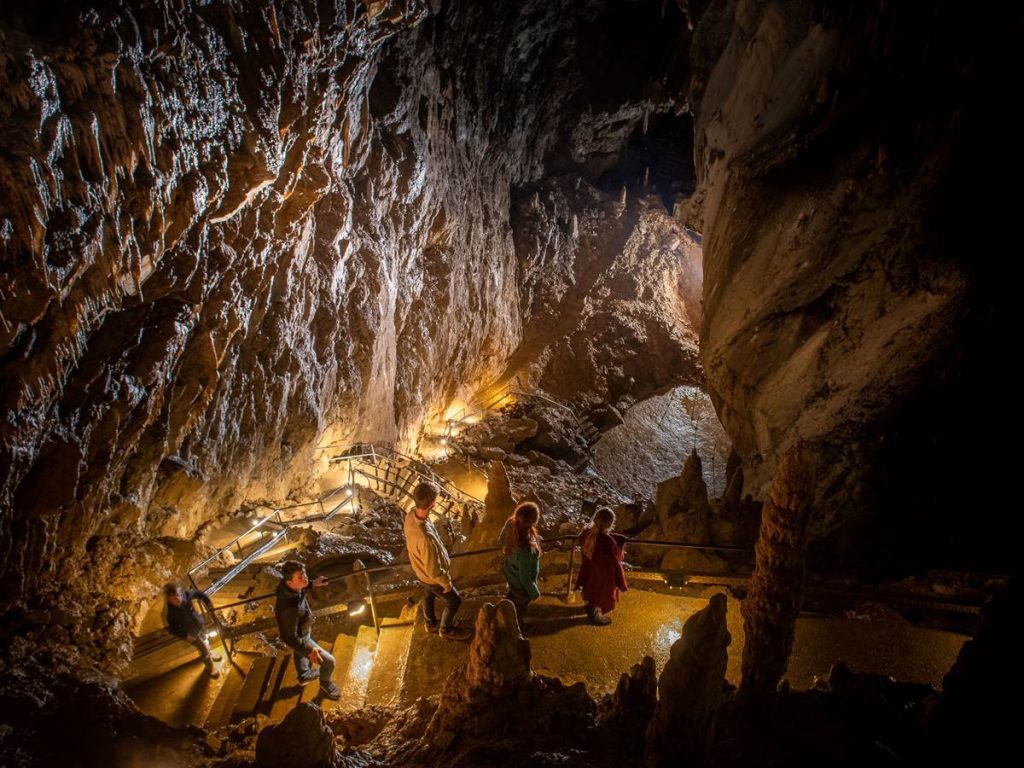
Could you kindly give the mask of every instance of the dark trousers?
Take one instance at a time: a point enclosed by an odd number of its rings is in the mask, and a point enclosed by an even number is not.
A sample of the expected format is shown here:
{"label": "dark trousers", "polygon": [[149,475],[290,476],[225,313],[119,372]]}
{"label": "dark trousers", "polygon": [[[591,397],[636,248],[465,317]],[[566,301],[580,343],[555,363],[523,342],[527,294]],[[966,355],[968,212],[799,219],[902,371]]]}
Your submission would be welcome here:
{"label": "dark trousers", "polygon": [[521,620],[531,600],[527,593],[515,587],[509,585],[509,592],[506,598],[514,603],[516,608],[517,614],[521,622]]}
{"label": "dark trousers", "polygon": [[455,616],[462,602],[461,597],[454,586],[446,593],[441,586],[433,584],[424,584],[424,593],[422,601],[422,609],[426,623],[432,627],[437,626],[438,622],[435,611],[435,602],[439,596],[444,603],[444,607],[440,624],[441,631],[446,632],[453,628]]}

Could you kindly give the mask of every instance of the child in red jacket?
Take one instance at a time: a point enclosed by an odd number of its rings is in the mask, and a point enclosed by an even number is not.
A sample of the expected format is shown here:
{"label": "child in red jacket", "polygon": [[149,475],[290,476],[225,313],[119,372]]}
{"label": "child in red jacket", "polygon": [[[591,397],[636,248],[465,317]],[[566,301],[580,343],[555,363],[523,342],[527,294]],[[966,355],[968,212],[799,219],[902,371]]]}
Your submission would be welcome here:
{"label": "child in red jacket", "polygon": [[582,592],[588,616],[594,624],[606,625],[612,622],[606,614],[613,610],[618,601],[620,592],[628,590],[623,565],[625,535],[611,532],[615,522],[614,511],[604,506],[596,511],[590,524],[585,527],[577,539],[582,552],[582,564],[575,584]]}

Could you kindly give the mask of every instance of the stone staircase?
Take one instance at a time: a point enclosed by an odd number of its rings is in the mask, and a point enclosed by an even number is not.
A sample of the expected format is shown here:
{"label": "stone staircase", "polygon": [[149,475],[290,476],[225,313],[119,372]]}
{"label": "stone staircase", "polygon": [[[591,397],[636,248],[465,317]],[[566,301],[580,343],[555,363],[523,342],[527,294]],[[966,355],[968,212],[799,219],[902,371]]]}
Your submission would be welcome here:
{"label": "stone staircase", "polygon": [[[342,692],[338,702],[320,698],[317,684],[298,685],[291,653],[281,652],[276,657],[241,654],[236,655],[237,666],[223,665],[224,681],[203,725],[210,730],[262,716],[272,722],[280,721],[298,703],[315,700],[324,710],[354,711],[368,705],[408,706],[420,697],[439,693],[451,672],[468,659],[469,643],[449,641],[427,632],[419,605],[404,605],[399,617],[383,619],[379,637],[371,626],[360,626],[355,636],[341,632],[329,648],[337,662],[333,679]],[[460,624],[472,627],[480,605],[500,599],[497,595],[483,595],[466,599],[459,613]],[[561,599],[546,596],[540,600],[545,604],[563,606]]]}
{"label": "stone staircase", "polygon": [[273,722],[280,721],[299,703],[315,700],[325,711],[338,710],[349,711],[375,704],[389,706],[400,703],[412,632],[414,607],[406,606],[398,618],[384,619],[379,637],[372,626],[360,626],[355,636],[340,632],[331,646],[323,645],[335,656],[336,666],[332,679],[342,692],[337,702],[319,696],[319,686],[315,683],[299,686],[291,651],[272,656],[237,654],[236,665],[222,664],[224,680],[203,725],[212,730],[261,716]]}

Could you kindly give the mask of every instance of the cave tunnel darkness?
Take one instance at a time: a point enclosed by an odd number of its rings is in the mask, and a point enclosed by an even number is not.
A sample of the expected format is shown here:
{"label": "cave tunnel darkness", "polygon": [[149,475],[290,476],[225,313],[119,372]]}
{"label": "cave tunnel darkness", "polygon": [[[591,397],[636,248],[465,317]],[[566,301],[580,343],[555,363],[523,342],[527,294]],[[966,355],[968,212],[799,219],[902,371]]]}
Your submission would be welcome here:
{"label": "cave tunnel darkness", "polygon": [[[980,13],[952,4],[846,4],[823,0],[207,0],[9,0],[0,16],[0,766],[549,765],[975,765],[1012,753],[1006,697],[1015,578],[1011,407],[1006,261],[1021,151],[1003,105],[1016,88],[1016,8]],[[427,478],[442,490],[432,513],[464,599],[460,622],[475,635],[465,644],[428,634],[404,548],[403,519],[413,485]],[[338,704],[301,685],[275,628],[273,592],[289,557],[331,580],[313,595],[315,638],[337,658]],[[584,554],[572,542],[596,507],[609,505],[624,536],[628,586],[606,626],[594,625],[571,586]],[[541,506],[541,596],[517,618],[494,551],[502,525],[524,498]],[[192,581],[213,596],[205,632],[224,658],[209,675],[192,647],[166,633],[162,584]]]}

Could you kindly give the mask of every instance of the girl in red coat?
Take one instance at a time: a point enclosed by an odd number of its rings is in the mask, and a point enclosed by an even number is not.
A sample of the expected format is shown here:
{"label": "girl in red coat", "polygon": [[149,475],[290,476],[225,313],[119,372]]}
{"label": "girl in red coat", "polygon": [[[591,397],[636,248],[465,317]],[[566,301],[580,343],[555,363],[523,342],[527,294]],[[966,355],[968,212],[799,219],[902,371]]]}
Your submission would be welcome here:
{"label": "girl in red coat", "polygon": [[582,563],[576,582],[577,588],[581,589],[588,616],[593,623],[600,625],[611,624],[611,618],[606,615],[617,605],[620,591],[626,591],[627,587],[622,563],[626,538],[621,534],[611,532],[615,522],[614,512],[606,506],[596,511],[590,524],[585,527],[577,539],[582,552]]}

